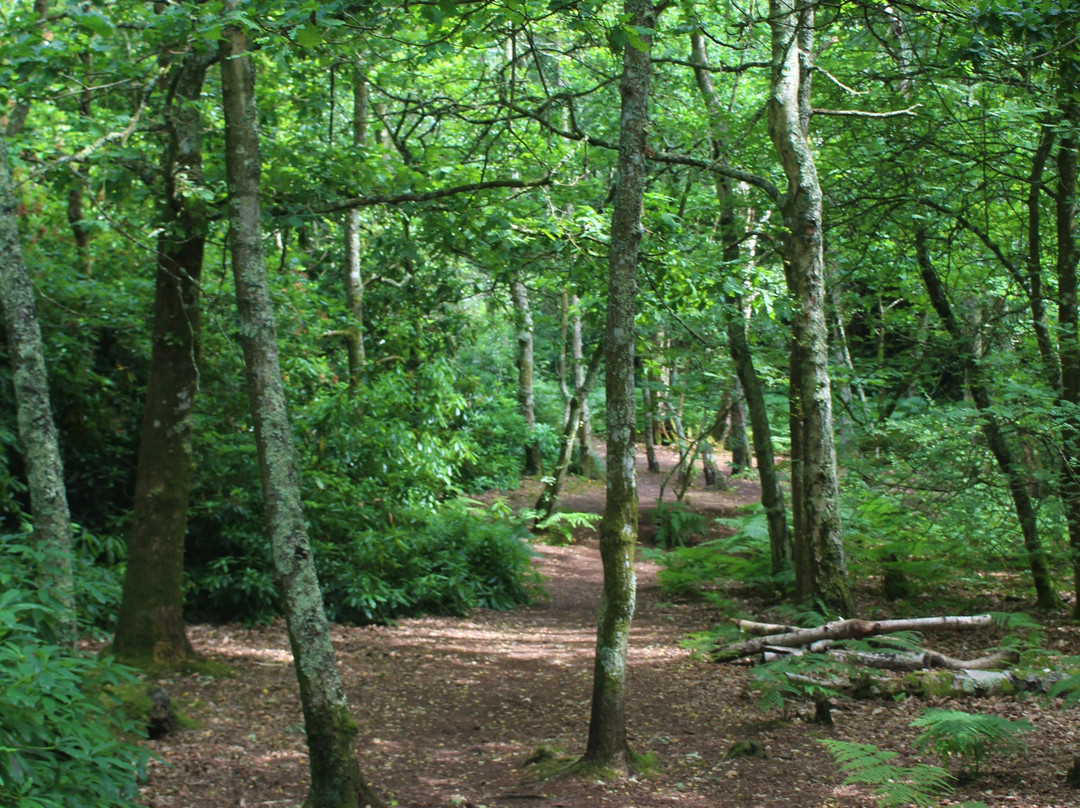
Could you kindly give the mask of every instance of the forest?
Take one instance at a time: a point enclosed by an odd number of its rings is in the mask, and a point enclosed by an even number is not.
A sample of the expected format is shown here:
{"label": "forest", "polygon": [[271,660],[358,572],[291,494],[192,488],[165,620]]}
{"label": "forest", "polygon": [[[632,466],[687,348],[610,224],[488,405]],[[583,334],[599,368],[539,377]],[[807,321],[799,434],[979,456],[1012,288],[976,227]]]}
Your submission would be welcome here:
{"label": "forest", "polygon": [[1080,8],[1060,0],[623,0],[403,0],[399,3],[236,0],[0,0],[0,586],[0,805],[16,808],[510,806],[1003,806],[1059,808],[1080,803],[1080,256],[1077,179],[1080,150]]}

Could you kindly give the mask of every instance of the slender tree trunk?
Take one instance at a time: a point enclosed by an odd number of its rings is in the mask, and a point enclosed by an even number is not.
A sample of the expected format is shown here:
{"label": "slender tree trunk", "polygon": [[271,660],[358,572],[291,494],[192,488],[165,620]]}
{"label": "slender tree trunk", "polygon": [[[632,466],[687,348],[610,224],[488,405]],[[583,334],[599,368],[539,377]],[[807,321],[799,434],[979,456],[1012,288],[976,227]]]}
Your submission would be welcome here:
{"label": "slender tree trunk", "polygon": [[1037,345],[1046,371],[1046,377],[1051,390],[1056,394],[1061,388],[1060,366],[1046,317],[1045,302],[1043,291],[1041,257],[1042,252],[1040,219],[1042,179],[1046,163],[1053,148],[1055,133],[1053,126],[1043,125],[1039,143],[1032,162],[1027,203],[1028,207],[1028,249],[1026,262],[1029,287],[1029,299]]}
{"label": "slender tree trunk", "polygon": [[729,439],[732,449],[732,474],[738,474],[745,470],[752,468],[752,457],[746,427],[746,409],[744,392],[740,382],[736,378],[734,394],[730,412],[730,420],[731,426]]}
{"label": "slender tree trunk", "polygon": [[[1058,183],[1055,196],[1055,207],[1057,238],[1057,260],[1060,363],[1061,367],[1061,397],[1068,413],[1063,428],[1063,468],[1061,494],[1069,533],[1075,592],[1080,598],[1080,417],[1077,413],[1080,406],[1080,319],[1078,315],[1078,252],[1076,231],[1077,221],[1077,179],[1078,163],[1077,132],[1080,127],[1080,108],[1075,101],[1069,100],[1065,103],[1065,128],[1057,155]],[[1064,74],[1075,78],[1067,86],[1073,86],[1080,70],[1063,68]],[[1073,606],[1073,617],[1080,619],[1080,599]]]}
{"label": "slender tree trunk", "polygon": [[[276,327],[264,256],[259,188],[261,164],[253,68],[242,29],[232,25],[225,27],[221,46],[222,90],[225,124],[226,176],[229,195],[230,243],[247,384],[254,423],[267,524],[279,592],[286,619],[299,686],[310,755],[311,789],[306,805],[312,808],[354,808],[383,805],[361,776],[353,745],[358,729],[351,719],[336,663],[300,499],[299,465],[287,412],[276,341]],[[229,2],[226,10],[234,10],[237,3]]]}
{"label": "slender tree trunk", "polygon": [[992,404],[988,389],[985,385],[973,342],[963,331],[953,312],[945,291],[931,260],[927,235],[921,227],[916,233],[917,260],[922,278],[932,304],[954,344],[956,352],[962,357],[970,393],[982,420],[982,428],[990,449],[1008,485],[1020,525],[1037,595],[1037,606],[1046,609],[1056,609],[1059,605],[1053,588],[1048,559],[1039,536],[1036,513],[1020,464],[1016,461],[1005,434],[991,408]]}
{"label": "slender tree trunk", "polygon": [[168,136],[163,162],[165,203],[157,256],[154,331],[144,414],[141,428],[132,531],[114,642],[116,656],[128,661],[169,665],[194,656],[183,622],[183,560],[193,462],[191,442],[193,406],[198,386],[198,360],[200,325],[199,290],[208,215],[200,203],[187,198],[182,188],[202,185],[201,118],[198,107],[208,63],[203,56],[189,52],[175,68],[174,93],[165,114]]}
{"label": "slender tree trunk", "polygon": [[43,589],[57,606],[56,634],[59,645],[73,648],[77,635],[72,566],[72,533],[63,472],[56,430],[51,411],[48,380],[41,334],[34,303],[34,289],[25,266],[18,233],[17,202],[5,145],[0,137],[0,300],[7,337],[17,411],[18,432],[23,451],[34,527],[34,539],[45,560],[40,571]]}
{"label": "slender tree trunk", "polygon": [[602,345],[597,347],[581,382],[576,388],[569,401],[568,410],[563,432],[560,438],[560,450],[558,460],[548,482],[546,482],[535,504],[535,510],[540,513],[537,522],[541,522],[551,516],[557,504],[559,495],[572,459],[576,436],[582,423],[582,412],[584,403],[596,381],[600,364],[604,354]]}
{"label": "slender tree trunk", "polygon": [[848,581],[841,526],[829,374],[822,233],[822,195],[808,138],[810,113],[810,81],[813,65],[814,4],[803,0],[770,0],[770,25],[772,32],[772,80],[768,109],[769,131],[789,184],[784,200],[785,246],[785,271],[792,299],[793,359],[792,385],[797,389],[791,420],[799,420],[800,441],[791,447],[800,464],[801,490],[800,517],[796,523],[796,544],[801,541],[813,550],[813,590],[829,608],[843,615],[853,614],[854,606]]}
{"label": "slender tree trunk", "polygon": [[[727,331],[729,351],[744,395],[752,431],[754,454],[757,460],[758,476],[762,491],[761,502],[767,514],[773,575],[778,574],[791,565],[793,552],[780,479],[776,466],[770,426],[762,386],[754,365],[752,353],[746,333],[747,322],[744,316],[733,316],[728,320]],[[704,36],[699,29],[692,33],[692,60],[695,65],[695,76],[709,116],[712,133],[714,158],[720,155],[726,130],[723,124],[724,114],[709,71]],[[740,257],[740,243],[742,236],[735,213],[735,200],[729,181],[720,178],[717,183],[718,202],[721,209],[721,236],[723,240],[723,259],[725,267],[734,266]],[[731,308],[739,309],[739,300],[730,294],[726,301]]]}
{"label": "slender tree trunk", "polygon": [[[581,401],[580,418],[581,423],[578,432],[578,465],[582,475],[590,479],[599,479],[603,478],[602,465],[593,448],[591,418],[587,397]],[[571,357],[575,389],[579,388],[585,383],[588,370],[584,361],[583,346],[583,323],[579,309],[580,301],[577,295],[573,295],[570,302],[574,311],[571,318]]]}
{"label": "slender tree trunk", "polygon": [[657,458],[655,444],[656,416],[656,398],[651,387],[655,383],[654,374],[646,370],[645,377],[645,383],[642,388],[642,396],[646,427],[645,439],[647,463],[647,470],[653,473],[659,473],[661,469]]}
{"label": "slender tree trunk", "polygon": [[645,49],[624,45],[618,167],[609,252],[608,312],[605,339],[606,350],[607,498],[599,536],[604,575],[603,591],[599,614],[589,739],[583,762],[625,772],[633,771],[633,758],[628,744],[625,712],[628,641],[636,597],[634,558],[638,527],[638,502],[635,471],[635,439],[634,358],[637,262],[642,233],[641,218],[647,162],[648,97],[651,61],[651,34],[658,16],[650,0],[626,0],[624,7],[630,23],[641,35]]}
{"label": "slender tree trunk", "polygon": [[536,424],[533,381],[534,375],[533,343],[534,337],[534,329],[530,303],[525,285],[520,279],[515,279],[512,284],[512,293],[514,305],[517,335],[518,399],[526,422],[527,432],[524,450],[524,475],[531,476],[541,474],[543,469],[543,460],[541,450],[535,435]]}
{"label": "slender tree trunk", "polygon": [[[361,383],[366,360],[364,344],[363,317],[363,306],[365,286],[361,268],[360,210],[354,207],[346,213],[346,268],[345,277],[346,305],[349,321],[345,331],[350,393],[355,394]],[[354,146],[362,147],[366,144],[368,92],[368,85],[359,67],[355,65],[353,79],[353,116],[352,137]]]}

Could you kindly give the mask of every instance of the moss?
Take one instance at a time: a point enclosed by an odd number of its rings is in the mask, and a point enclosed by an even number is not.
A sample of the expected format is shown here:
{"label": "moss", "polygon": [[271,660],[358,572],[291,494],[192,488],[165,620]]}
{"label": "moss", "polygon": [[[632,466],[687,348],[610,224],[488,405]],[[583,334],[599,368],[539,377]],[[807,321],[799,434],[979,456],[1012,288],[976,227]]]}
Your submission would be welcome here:
{"label": "moss", "polygon": [[631,756],[635,773],[640,777],[648,778],[653,776],[660,772],[660,765],[659,758],[656,752],[650,751],[642,753],[631,752]]}
{"label": "moss", "polygon": [[[158,678],[170,674],[195,675],[231,679],[237,677],[237,672],[227,664],[210,659],[195,657],[182,658],[172,657],[163,657],[157,654],[149,654],[122,658],[124,664],[137,669],[149,679]],[[102,651],[103,655],[112,654],[112,645],[107,645]]]}
{"label": "moss", "polygon": [[523,766],[529,769],[529,780],[540,781],[560,777],[568,774],[576,758],[566,750],[555,745],[543,743],[539,745],[525,760]]}

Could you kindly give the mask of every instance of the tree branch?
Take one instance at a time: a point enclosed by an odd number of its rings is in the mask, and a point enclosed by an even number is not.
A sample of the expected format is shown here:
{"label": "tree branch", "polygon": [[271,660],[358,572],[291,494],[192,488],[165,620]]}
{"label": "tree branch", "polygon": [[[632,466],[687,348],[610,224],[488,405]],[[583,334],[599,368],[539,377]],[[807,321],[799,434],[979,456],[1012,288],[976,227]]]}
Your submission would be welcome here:
{"label": "tree branch", "polygon": [[408,192],[397,194],[380,194],[350,198],[313,209],[314,213],[326,213],[377,205],[394,205],[415,202],[425,202],[460,194],[502,188],[513,188],[518,189],[540,187],[550,184],[551,178],[549,172],[540,177],[525,180],[517,179],[500,179],[449,187],[425,192]]}

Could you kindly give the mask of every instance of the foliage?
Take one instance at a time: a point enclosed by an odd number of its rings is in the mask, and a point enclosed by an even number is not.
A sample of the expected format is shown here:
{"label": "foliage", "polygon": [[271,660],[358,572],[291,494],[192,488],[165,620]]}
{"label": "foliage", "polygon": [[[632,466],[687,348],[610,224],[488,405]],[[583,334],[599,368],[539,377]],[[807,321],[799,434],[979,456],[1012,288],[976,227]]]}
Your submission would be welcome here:
{"label": "foliage", "polygon": [[[547,543],[555,545],[569,545],[574,543],[573,531],[577,529],[592,529],[602,520],[602,514],[598,514],[583,512],[573,512],[555,511],[550,515],[536,522],[534,529],[539,532],[546,535]],[[519,517],[525,522],[543,517],[543,513],[530,508],[524,508],[519,513]]]}
{"label": "foliage", "polygon": [[692,537],[703,534],[706,529],[706,521],[704,516],[693,511],[683,503],[674,503],[658,502],[653,513],[656,529],[655,541],[658,547],[669,549],[676,547],[684,547]]}
{"label": "foliage", "polygon": [[647,553],[648,557],[659,562],[663,567],[659,573],[660,582],[665,591],[678,593],[703,592],[709,597],[718,585],[733,580],[763,592],[787,589],[793,582],[789,573],[778,576],[772,575],[767,522],[764,509],[757,505],[749,514],[740,518],[717,520],[721,524],[736,529],[731,536],[710,540],[692,547],[678,547],[668,553]]}
{"label": "foliage", "polygon": [[938,805],[938,800],[951,790],[950,774],[940,767],[922,764],[907,767],[891,763],[897,756],[895,752],[882,750],[871,744],[855,743],[829,739],[822,739],[821,743],[839,764],[841,769],[847,775],[844,784],[859,784],[871,786],[873,794],[882,808],[897,808],[910,805],[928,808]]}
{"label": "foliage", "polygon": [[534,553],[527,542],[524,527],[480,510],[468,500],[453,500],[433,511],[417,510],[401,513],[390,527],[363,531],[342,546],[316,542],[316,558],[329,616],[335,620],[354,623],[387,622],[394,618],[425,613],[461,615],[474,607],[504,609],[530,601],[538,591],[538,579],[531,564]]}
{"label": "foliage", "polygon": [[931,749],[945,761],[955,756],[959,761],[963,770],[972,774],[977,774],[982,763],[993,753],[999,751],[1009,752],[1023,750],[1023,745],[1018,736],[1033,729],[1030,722],[1022,720],[1011,720],[990,714],[976,714],[956,710],[928,709],[912,722],[912,726],[924,729],[915,741],[917,749]]}
{"label": "foliage", "polygon": [[72,654],[53,643],[51,626],[56,614],[53,605],[42,601],[28,575],[26,561],[35,559],[35,551],[4,536],[4,552],[0,556],[0,776],[0,804],[14,808],[125,808],[138,799],[138,779],[144,775],[149,752],[128,738],[139,737],[143,730],[127,718],[112,689],[137,682],[133,671],[109,658],[95,659]]}

